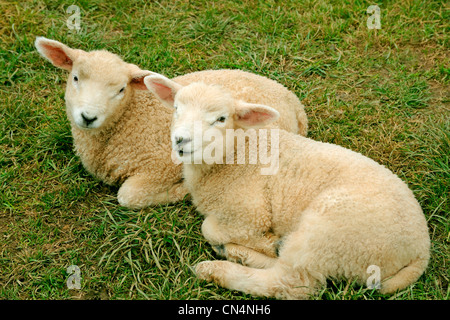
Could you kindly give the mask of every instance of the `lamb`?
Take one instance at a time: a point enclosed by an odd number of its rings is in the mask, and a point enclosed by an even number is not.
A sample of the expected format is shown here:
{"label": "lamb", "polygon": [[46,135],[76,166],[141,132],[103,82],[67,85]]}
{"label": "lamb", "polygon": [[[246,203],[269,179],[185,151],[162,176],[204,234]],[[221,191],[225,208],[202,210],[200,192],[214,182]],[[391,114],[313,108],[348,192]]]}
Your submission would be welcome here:
{"label": "lamb", "polygon": [[[144,77],[144,83],[162,102],[176,106],[171,132],[172,146],[183,165],[185,184],[198,211],[206,217],[202,225],[202,234],[217,253],[228,260],[202,261],[194,267],[199,278],[216,283],[224,287],[254,295],[284,299],[309,299],[325,284],[328,278],[356,280],[357,283],[380,289],[381,293],[388,294],[407,287],[419,278],[427,267],[430,253],[430,242],[427,225],[422,209],[407,185],[387,168],[360,154],[336,145],[316,141],[278,129],[260,129],[278,118],[279,113],[271,107],[234,99],[226,88],[198,82],[183,86],[157,74]],[[212,128],[220,132],[224,146],[234,142],[237,136],[229,136],[227,132],[258,130],[258,147],[265,141],[268,151],[278,149],[279,169],[271,174],[261,175],[262,164],[239,164],[225,161],[210,163],[198,160],[211,143],[195,142],[195,126],[202,128],[203,133]],[[249,138],[246,145],[248,156],[253,152]],[[270,138],[262,139],[264,134],[270,134]]]}
{"label": "lamb", "polygon": [[[147,206],[179,201],[186,196],[187,191],[182,182],[182,166],[172,160],[172,153],[170,145],[170,126],[173,110],[164,106],[148,92],[143,82],[144,77],[153,73],[126,62],[116,55],[105,50],[88,52],[78,49],[72,49],[62,43],[42,37],[37,37],[35,45],[39,53],[54,65],[70,72],[66,88],[65,98],[67,115],[70,121],[75,150],[88,172],[109,185],[120,185],[117,198],[120,205],[131,208],[142,208]],[[305,135],[307,131],[307,120],[304,108],[296,96],[280,84],[264,77],[237,70],[210,70],[192,73],[175,78],[174,81],[184,84],[200,80],[210,83],[220,83],[236,93],[236,97],[243,97],[256,100],[263,97],[278,107],[282,117],[279,124],[283,129]]]}

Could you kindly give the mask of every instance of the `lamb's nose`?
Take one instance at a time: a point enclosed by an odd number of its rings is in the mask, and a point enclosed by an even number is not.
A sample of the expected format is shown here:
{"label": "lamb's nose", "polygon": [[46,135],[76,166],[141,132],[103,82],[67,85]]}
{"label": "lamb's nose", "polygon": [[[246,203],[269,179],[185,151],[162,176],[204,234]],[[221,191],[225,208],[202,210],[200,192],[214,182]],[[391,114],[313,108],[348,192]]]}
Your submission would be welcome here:
{"label": "lamb's nose", "polygon": [[87,126],[96,120],[97,120],[97,117],[96,116],[92,117],[91,118],[87,116],[83,113],[81,113],[81,115]]}

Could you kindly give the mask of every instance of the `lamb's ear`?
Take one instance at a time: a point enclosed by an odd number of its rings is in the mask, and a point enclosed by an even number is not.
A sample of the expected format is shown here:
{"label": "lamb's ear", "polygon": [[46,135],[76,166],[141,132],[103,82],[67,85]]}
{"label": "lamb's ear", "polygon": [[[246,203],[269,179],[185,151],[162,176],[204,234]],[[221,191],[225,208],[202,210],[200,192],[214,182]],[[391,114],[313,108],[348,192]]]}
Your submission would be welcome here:
{"label": "lamb's ear", "polygon": [[183,86],[159,74],[154,74],[144,78],[144,82],[149,91],[151,91],[165,106],[173,107],[174,103],[174,99],[176,94]]}
{"label": "lamb's ear", "polygon": [[37,37],[35,42],[35,46],[40,54],[45,58],[49,60],[54,66],[65,69],[71,72],[74,61],[79,55],[82,50],[72,49],[60,42],[42,37]]}
{"label": "lamb's ear", "polygon": [[156,74],[156,73],[146,70],[142,70],[137,66],[133,64],[128,64],[128,66],[130,73],[130,85],[139,90],[147,90],[147,88],[145,84],[144,83],[144,78],[147,76]]}
{"label": "lamb's ear", "polygon": [[271,123],[277,120],[280,116],[278,111],[270,107],[265,105],[248,103],[241,101],[237,101],[235,108],[235,124],[240,127],[247,128],[259,128]]}

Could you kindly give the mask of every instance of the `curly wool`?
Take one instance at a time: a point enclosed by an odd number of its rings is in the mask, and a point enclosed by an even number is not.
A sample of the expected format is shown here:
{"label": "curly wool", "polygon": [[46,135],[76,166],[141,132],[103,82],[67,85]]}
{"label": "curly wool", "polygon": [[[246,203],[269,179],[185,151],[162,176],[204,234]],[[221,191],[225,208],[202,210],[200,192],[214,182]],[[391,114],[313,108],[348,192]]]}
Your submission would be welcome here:
{"label": "curly wool", "polygon": [[[57,67],[70,71],[65,94],[67,115],[71,123],[75,150],[88,172],[108,184],[121,185],[118,194],[118,200],[121,205],[132,208],[140,208],[151,205],[177,201],[186,196],[187,191],[182,182],[182,167],[174,162],[171,155],[170,130],[173,109],[165,106],[146,90],[143,80],[145,76],[153,73],[123,61],[120,57],[105,50],[86,52],[79,49],[73,49],[57,41],[38,36],[35,45],[41,55]],[[296,96],[281,85],[270,79],[237,70],[211,70],[192,73],[176,78],[175,81],[186,83],[201,81],[228,86],[236,97],[242,96],[248,99],[256,99],[272,97],[273,100],[282,97],[278,104],[283,116],[279,124],[284,129],[297,133],[306,134],[307,128],[307,120],[304,108]]]}

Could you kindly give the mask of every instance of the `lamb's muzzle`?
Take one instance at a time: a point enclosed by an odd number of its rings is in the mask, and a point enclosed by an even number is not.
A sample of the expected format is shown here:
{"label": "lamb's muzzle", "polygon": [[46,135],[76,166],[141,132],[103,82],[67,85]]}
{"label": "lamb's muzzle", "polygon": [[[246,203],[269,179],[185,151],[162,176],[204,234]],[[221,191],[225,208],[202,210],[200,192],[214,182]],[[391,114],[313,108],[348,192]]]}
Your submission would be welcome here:
{"label": "lamb's muzzle", "polygon": [[81,116],[84,121],[84,122],[83,126],[87,128],[91,125],[89,124],[91,124],[99,118],[96,116],[90,117],[85,115],[82,111]]}

